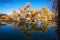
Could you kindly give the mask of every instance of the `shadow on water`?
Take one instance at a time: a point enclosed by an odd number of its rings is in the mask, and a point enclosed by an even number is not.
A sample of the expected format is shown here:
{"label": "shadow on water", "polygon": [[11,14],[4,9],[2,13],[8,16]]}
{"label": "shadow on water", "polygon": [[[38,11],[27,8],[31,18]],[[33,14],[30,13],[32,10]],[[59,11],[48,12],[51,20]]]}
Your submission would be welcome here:
{"label": "shadow on water", "polygon": [[[56,34],[56,31],[55,31],[57,27],[56,23],[55,22],[49,21],[48,22],[38,22],[38,23],[19,23],[19,22],[12,22],[9,24],[7,23],[7,24],[2,24],[0,23],[0,36],[1,38],[0,39],[3,39],[3,40],[6,39],[6,40],[57,40],[57,34]],[[7,36],[5,37],[5,36]],[[3,38],[5,38],[3,39]]]}

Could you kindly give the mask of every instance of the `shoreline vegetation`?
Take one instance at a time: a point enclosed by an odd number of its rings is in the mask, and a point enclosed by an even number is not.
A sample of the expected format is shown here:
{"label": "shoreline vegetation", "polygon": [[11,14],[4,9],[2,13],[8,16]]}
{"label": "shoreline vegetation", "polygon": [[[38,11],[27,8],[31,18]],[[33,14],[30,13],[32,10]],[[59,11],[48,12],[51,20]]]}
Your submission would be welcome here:
{"label": "shoreline vegetation", "polygon": [[4,20],[2,19],[6,20],[4,19],[9,20],[11,20],[9,21],[13,20],[16,21],[14,20],[18,21],[22,21],[21,22],[25,21],[29,22],[30,21],[34,21],[34,22],[43,20],[44,21],[54,20],[55,16],[55,11],[53,12],[49,12],[47,8],[45,7],[40,8],[42,9],[37,10],[27,9],[29,8],[31,4],[29,2],[27,3],[26,4],[23,8],[19,8],[20,13],[19,11],[19,13],[14,10],[13,9],[12,14],[9,15],[5,14],[0,14],[0,20]]}

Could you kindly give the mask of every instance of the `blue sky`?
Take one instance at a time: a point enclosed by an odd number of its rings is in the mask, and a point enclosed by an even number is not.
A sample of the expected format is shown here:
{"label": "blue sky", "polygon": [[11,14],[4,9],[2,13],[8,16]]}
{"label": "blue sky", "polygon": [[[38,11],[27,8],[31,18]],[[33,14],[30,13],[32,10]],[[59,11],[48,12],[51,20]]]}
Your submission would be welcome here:
{"label": "blue sky", "polygon": [[28,2],[32,3],[30,4],[32,5],[28,8],[35,9],[39,9],[43,7],[44,6],[46,6],[49,10],[50,12],[51,10],[52,5],[50,4],[52,4],[52,0],[0,0],[0,13],[8,13],[9,14],[13,11],[11,10],[16,10],[18,13],[19,11],[18,7],[19,8],[23,8],[24,5]]}

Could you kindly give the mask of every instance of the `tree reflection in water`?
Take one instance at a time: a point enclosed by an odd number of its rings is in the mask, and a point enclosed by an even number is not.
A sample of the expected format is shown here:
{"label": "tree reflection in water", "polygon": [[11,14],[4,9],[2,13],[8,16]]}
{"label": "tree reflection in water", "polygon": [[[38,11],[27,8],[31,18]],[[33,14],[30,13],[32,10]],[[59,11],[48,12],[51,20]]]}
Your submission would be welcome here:
{"label": "tree reflection in water", "polygon": [[[15,22],[11,22],[11,23],[13,27],[13,29],[21,28],[20,29],[20,31],[24,32],[25,31],[30,31],[28,32],[36,31],[40,31],[38,32],[43,31],[45,31],[46,29],[46,32],[49,26],[52,27],[55,23],[56,25],[56,22],[50,21],[44,22],[46,21],[40,21],[40,24],[38,22],[34,23],[34,22],[29,23],[25,23]],[[8,23],[10,22],[6,22],[6,25],[10,24]],[[39,29],[37,25],[38,25],[39,24],[40,26]],[[0,26],[2,26],[1,22],[0,21]]]}
{"label": "tree reflection in water", "polygon": [[[23,32],[25,37],[29,39],[30,37],[29,32],[46,32],[47,31],[49,26],[51,27],[55,26],[53,25],[57,23],[56,22],[50,21],[44,22],[46,21],[40,21],[42,22],[37,23],[39,22],[34,23],[34,22],[29,23],[25,23],[15,22],[11,22],[12,25],[14,30],[17,30],[15,29],[20,28],[20,32]],[[0,26],[2,26],[1,22],[0,21]],[[37,25],[39,24],[39,26],[40,24],[39,29]],[[10,22],[6,22],[8,26],[8,24]]]}

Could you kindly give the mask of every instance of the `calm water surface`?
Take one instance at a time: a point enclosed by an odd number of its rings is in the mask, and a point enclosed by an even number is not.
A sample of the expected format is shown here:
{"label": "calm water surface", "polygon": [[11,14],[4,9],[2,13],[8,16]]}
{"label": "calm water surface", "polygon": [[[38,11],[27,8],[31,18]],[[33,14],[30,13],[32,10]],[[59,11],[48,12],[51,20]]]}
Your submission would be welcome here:
{"label": "calm water surface", "polygon": [[[35,32],[34,30],[33,32],[27,32],[27,33],[19,31],[21,30],[21,28],[17,27],[18,25],[17,24],[19,23],[16,23],[14,22],[14,23],[11,23],[7,25],[2,25],[0,26],[0,38],[1,40],[58,40],[58,38],[57,38],[57,32],[56,32],[57,25],[55,24],[53,25],[53,27],[50,26],[48,27],[46,32]],[[41,26],[42,25],[41,23],[37,23],[37,24],[35,24],[35,26],[32,24],[34,27],[36,26],[36,28],[38,28],[38,29],[41,28],[42,26]],[[29,27],[27,29],[30,30],[31,28],[30,27],[31,25],[24,24],[26,25]],[[14,29],[15,25],[17,28]],[[55,30],[51,29],[54,28]],[[21,26],[23,26],[22,24]],[[19,24],[20,25],[20,24]],[[17,25],[17,26],[16,25]],[[45,29],[44,29],[45,30]],[[27,36],[26,36],[27,35]]]}

